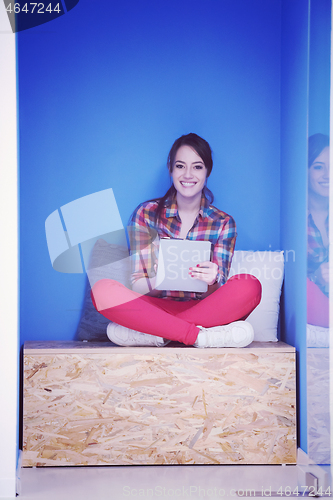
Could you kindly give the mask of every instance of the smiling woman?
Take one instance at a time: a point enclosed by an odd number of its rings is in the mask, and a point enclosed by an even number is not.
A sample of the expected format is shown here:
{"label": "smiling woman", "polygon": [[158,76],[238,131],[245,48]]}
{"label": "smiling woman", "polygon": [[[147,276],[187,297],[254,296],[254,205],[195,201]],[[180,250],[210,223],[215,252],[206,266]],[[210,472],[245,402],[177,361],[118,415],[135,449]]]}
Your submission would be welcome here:
{"label": "smiling woman", "polygon": [[329,327],[329,301],[328,297],[329,287],[329,241],[328,228],[329,222],[328,218],[329,214],[329,137],[320,133],[309,136],[308,187],[308,269],[307,298],[308,324],[324,327]]}
{"label": "smiling woman", "polygon": [[[213,195],[205,185],[213,167],[211,148],[206,140],[193,133],[179,137],[173,145],[168,156],[168,168],[173,184],[164,197],[147,201],[138,206],[131,216],[129,227],[132,263],[132,291],[112,280],[100,280],[92,287],[92,299],[97,310],[113,322],[108,326],[107,333],[110,340],[119,345],[147,345],[164,346],[170,339],[199,347],[244,347],[253,341],[253,327],[245,320],[261,300],[261,284],[255,277],[246,274],[236,275],[228,279],[237,234],[234,218],[213,206]],[[159,258],[159,243],[161,238],[169,238],[210,242],[212,246],[211,258],[186,269],[190,277],[206,284],[207,292],[201,293],[191,291],[167,290],[156,290],[156,274]]]}

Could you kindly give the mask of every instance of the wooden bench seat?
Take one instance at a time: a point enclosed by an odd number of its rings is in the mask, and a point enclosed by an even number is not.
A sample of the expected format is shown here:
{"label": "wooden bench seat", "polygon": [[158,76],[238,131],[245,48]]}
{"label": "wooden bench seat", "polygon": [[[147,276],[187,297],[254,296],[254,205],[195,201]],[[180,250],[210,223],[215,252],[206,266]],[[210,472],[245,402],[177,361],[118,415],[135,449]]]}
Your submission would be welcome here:
{"label": "wooden bench seat", "polygon": [[128,348],[115,346],[110,343],[60,342],[27,342],[24,347],[24,373],[23,466],[190,464],[265,464],[296,463],[296,421],[295,348],[283,343],[264,343],[254,342],[246,348],[197,349],[192,347],[169,346],[162,348]]}

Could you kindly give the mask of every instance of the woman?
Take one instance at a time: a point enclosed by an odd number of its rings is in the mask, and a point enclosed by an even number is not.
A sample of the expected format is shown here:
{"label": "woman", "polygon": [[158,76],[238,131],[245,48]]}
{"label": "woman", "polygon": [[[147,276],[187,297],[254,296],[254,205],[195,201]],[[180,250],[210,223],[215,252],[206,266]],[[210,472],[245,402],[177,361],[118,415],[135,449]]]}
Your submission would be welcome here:
{"label": "woman", "polygon": [[329,241],[328,226],[329,204],[329,140],[328,136],[318,133],[309,137],[308,158],[308,268],[307,291],[307,318],[308,324],[324,327],[329,327],[329,301],[328,297],[329,287]]}
{"label": "woman", "polygon": [[[211,148],[207,142],[193,132],[177,139],[171,148],[168,159],[168,167],[172,182],[172,186],[163,198],[151,200],[140,205],[133,213],[129,225],[129,233],[133,266],[132,275],[132,291],[112,280],[102,280],[93,285],[92,296],[96,309],[113,322],[108,326],[107,335],[117,345],[165,345],[167,341],[174,340],[198,347],[243,347],[253,340],[253,327],[244,321],[261,300],[261,283],[251,275],[236,275],[227,281],[236,239],[236,226],[232,217],[212,206],[213,195],[205,186],[213,166]],[[188,270],[192,277],[208,284],[208,291],[201,295],[191,292],[162,292],[155,290],[155,282],[159,241],[161,237],[211,241],[214,249],[212,261],[205,261]]]}

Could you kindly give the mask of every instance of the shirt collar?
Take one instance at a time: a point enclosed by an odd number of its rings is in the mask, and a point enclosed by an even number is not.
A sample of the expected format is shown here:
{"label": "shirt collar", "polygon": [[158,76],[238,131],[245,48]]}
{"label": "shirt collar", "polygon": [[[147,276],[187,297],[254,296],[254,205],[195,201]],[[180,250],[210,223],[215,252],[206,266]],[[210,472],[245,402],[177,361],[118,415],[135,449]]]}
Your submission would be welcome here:
{"label": "shirt collar", "polygon": [[[178,208],[176,199],[176,195],[172,200],[168,200],[167,203],[170,204],[166,206],[166,214],[165,214],[167,218],[175,217],[179,217],[178,212]],[[199,213],[199,215],[203,218],[207,215],[209,207],[209,203],[207,199],[206,199],[204,195],[202,195],[201,199],[201,203]]]}

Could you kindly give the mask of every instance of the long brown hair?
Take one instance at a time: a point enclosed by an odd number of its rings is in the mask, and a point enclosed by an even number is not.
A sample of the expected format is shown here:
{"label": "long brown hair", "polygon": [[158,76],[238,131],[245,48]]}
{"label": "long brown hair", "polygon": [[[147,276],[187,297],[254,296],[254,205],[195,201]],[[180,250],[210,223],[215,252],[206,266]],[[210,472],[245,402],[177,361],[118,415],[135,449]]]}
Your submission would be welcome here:
{"label": "long brown hair", "polygon": [[312,164],[325,148],[329,146],[329,136],[321,133],[317,133],[312,135],[308,138],[308,167],[310,168]]}

